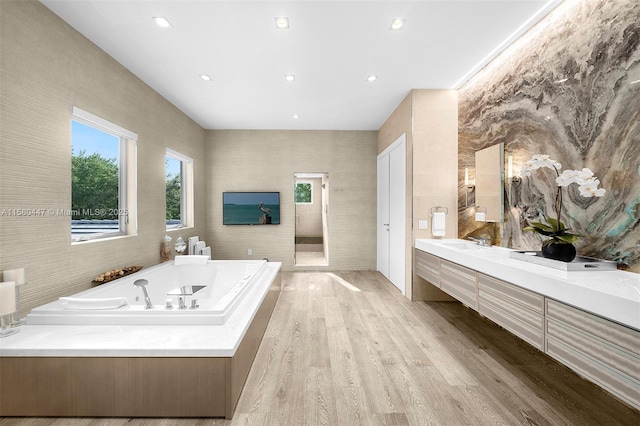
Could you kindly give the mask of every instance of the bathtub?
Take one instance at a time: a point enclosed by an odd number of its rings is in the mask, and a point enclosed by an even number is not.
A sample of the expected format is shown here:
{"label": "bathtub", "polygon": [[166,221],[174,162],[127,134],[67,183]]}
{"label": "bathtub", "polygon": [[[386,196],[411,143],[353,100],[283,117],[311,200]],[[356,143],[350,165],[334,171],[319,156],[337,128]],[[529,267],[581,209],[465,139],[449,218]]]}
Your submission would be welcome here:
{"label": "bathtub", "polygon": [[[76,294],[35,308],[26,317],[27,324],[33,325],[223,325],[241,302],[244,294],[259,281],[268,263],[264,260],[253,261],[239,260],[204,260],[182,258],[179,263],[175,261],[167,262]],[[179,309],[178,295],[167,295],[184,286],[204,286],[192,296],[186,296],[186,309]],[[154,307],[150,309],[146,308],[142,289],[132,284],[140,278],[148,281],[146,288]],[[191,308],[193,302],[198,308]],[[169,302],[172,308],[166,307]]]}
{"label": "bathtub", "polygon": [[[206,261],[199,265],[161,264],[72,296],[71,302],[62,299],[35,309],[27,316],[27,324],[21,327],[21,331],[0,343],[0,396],[0,418],[16,416],[27,417],[223,417],[231,419],[282,288],[281,262],[256,261]],[[208,286],[188,299],[197,298],[198,309],[165,309],[166,293],[183,285],[204,285]],[[136,279],[147,279],[149,295],[154,304],[154,309],[145,309],[142,289],[132,286]],[[145,324],[171,324],[159,327]],[[176,296],[170,296],[176,306]]]}

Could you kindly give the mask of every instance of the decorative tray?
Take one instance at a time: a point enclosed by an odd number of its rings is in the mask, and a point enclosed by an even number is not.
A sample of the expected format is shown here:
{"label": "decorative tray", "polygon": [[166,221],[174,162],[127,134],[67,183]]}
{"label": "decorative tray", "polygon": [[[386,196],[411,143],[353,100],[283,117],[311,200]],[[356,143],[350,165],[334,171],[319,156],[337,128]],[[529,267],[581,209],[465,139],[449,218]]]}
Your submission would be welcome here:
{"label": "decorative tray", "polygon": [[140,266],[127,266],[129,267],[120,268],[105,272],[96,277],[92,282],[97,285],[103,284],[131,274],[139,271],[144,267]]}
{"label": "decorative tray", "polygon": [[582,256],[577,256],[572,262],[566,262],[545,258],[540,251],[513,251],[509,253],[511,258],[564,271],[576,271],[597,270],[602,271],[617,270],[617,265],[615,262]]}

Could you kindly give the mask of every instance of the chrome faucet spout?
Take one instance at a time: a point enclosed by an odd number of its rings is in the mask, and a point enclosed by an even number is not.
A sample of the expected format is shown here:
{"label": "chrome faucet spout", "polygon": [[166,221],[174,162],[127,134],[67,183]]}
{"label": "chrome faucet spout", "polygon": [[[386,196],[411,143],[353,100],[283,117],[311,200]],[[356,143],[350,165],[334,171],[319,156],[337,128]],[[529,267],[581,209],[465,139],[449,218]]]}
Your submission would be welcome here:
{"label": "chrome faucet spout", "polygon": [[151,300],[145,287],[148,283],[148,280],[144,279],[137,279],[133,284],[134,286],[139,287],[142,289],[144,297],[145,303],[145,309],[150,309],[154,308],[154,306]]}
{"label": "chrome faucet spout", "polygon": [[179,305],[179,309],[187,309],[186,302],[186,296],[182,295],[178,297]]}
{"label": "chrome faucet spout", "polygon": [[468,237],[469,240],[476,242],[476,244],[480,246],[491,247],[490,239],[484,238]]}

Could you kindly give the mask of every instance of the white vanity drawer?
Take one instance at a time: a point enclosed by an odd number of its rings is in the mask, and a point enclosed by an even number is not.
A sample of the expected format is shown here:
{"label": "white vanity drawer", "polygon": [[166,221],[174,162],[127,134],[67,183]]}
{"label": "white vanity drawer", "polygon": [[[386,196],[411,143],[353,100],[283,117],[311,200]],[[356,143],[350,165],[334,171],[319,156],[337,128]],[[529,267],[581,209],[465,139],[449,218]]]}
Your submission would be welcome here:
{"label": "white vanity drawer", "polygon": [[440,274],[440,258],[417,249],[415,251],[416,270],[416,274],[437,287],[440,287],[440,282],[439,278]]}

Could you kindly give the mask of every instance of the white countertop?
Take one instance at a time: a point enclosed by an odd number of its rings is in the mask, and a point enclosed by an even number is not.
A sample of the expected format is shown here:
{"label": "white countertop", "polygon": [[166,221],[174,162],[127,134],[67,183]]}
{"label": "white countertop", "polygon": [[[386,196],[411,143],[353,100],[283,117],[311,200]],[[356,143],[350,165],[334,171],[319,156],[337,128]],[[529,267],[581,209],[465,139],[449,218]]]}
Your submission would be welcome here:
{"label": "white countertop", "polygon": [[197,326],[193,325],[177,326],[156,325],[148,326],[94,325],[21,325],[18,333],[0,340],[0,356],[95,357],[230,357],[234,355],[237,348],[264,298],[267,294],[272,280],[279,271],[279,267],[269,268],[263,273],[273,275],[257,281],[255,286],[246,295],[241,304],[223,325]]}
{"label": "white countertop", "polygon": [[640,331],[640,274],[622,271],[563,271],[510,258],[509,253],[511,249],[500,247],[481,247],[465,240],[445,239],[417,239],[415,243],[416,248],[485,274],[511,283],[545,296],[635,329]]}

